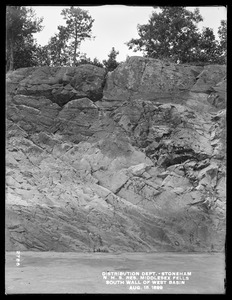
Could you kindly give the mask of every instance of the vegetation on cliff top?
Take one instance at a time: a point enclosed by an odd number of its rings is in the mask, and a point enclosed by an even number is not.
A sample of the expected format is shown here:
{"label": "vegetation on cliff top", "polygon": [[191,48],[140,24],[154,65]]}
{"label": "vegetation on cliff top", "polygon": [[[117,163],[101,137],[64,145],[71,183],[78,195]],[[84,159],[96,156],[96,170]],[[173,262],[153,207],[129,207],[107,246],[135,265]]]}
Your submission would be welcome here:
{"label": "vegetation on cliff top", "polygon": [[227,32],[227,22],[224,20],[221,21],[221,25],[218,30],[219,41],[216,40],[212,29],[208,27],[203,28],[201,33],[197,27],[197,23],[204,21],[197,8],[193,13],[183,7],[160,7],[161,13],[153,12],[147,24],[137,26],[139,38],[130,40],[127,44],[129,48],[135,51],[143,51],[144,56],[161,59],[165,58],[173,61],[174,62],[187,63],[196,62],[225,64],[226,59],[226,46],[227,40],[226,36]]}
{"label": "vegetation on cliff top", "polygon": [[[96,57],[92,60],[79,51],[80,43],[87,39],[93,39],[92,32],[92,28],[94,21],[87,10],[71,7],[62,10],[61,14],[64,18],[66,22],[66,26],[58,26],[58,33],[51,37],[47,45],[43,46],[37,44],[33,34],[42,30],[42,18],[36,18],[33,9],[29,9],[23,6],[7,6],[6,11],[6,70],[13,70],[21,67],[40,66],[76,66],[80,64],[92,64],[101,67],[105,67],[107,71],[113,71],[119,64],[116,59],[119,52],[112,47],[107,60],[99,61]],[[145,57],[164,59],[174,62],[185,63],[222,64],[226,63],[227,45],[227,22],[222,20],[221,25],[218,29],[218,39],[217,41],[212,29],[207,27],[200,32],[196,25],[203,20],[198,10],[191,12],[184,7],[176,6],[169,7],[163,6],[160,13],[153,12],[147,24],[142,25],[138,25],[138,32],[139,38],[133,39],[127,42],[127,46],[135,51],[143,51]]]}

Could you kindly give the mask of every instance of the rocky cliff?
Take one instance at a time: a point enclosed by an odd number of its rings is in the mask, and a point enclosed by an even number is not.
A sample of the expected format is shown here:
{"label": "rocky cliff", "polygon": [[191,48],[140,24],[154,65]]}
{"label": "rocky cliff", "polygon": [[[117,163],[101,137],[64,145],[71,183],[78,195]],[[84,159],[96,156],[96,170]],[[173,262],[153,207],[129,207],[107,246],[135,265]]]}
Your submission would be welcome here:
{"label": "rocky cliff", "polygon": [[75,67],[41,67],[19,69],[7,75],[7,102],[6,113],[7,117],[6,150],[6,250],[67,251],[223,251],[225,242],[226,203],[225,186],[225,160],[226,148],[225,121],[226,67],[222,65],[200,66],[176,65],[158,60],[139,57],[130,57],[126,62],[122,63],[112,72],[106,74],[104,70],[96,66],[86,65]]}

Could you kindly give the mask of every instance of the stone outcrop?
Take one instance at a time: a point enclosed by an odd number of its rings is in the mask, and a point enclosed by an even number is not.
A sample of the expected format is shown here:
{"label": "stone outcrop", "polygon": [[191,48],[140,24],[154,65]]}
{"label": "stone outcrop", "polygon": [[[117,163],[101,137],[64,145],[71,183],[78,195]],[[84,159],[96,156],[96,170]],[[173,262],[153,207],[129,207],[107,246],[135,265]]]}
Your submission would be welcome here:
{"label": "stone outcrop", "polygon": [[17,88],[16,93],[20,95],[43,96],[60,106],[62,106],[71,100],[80,98],[87,97],[94,101],[96,101],[102,98],[103,87],[105,80],[105,70],[101,68],[91,65],[81,65],[77,67],[56,67],[52,68],[48,67],[40,67],[21,69],[15,71],[13,75],[8,75],[8,85],[11,86],[16,84]]}
{"label": "stone outcrop", "polygon": [[120,64],[118,68],[113,73],[108,73],[106,85],[104,91],[104,100],[133,100],[138,99],[156,101],[164,103],[169,102],[181,103],[186,97],[186,95],[196,82],[196,77],[200,74],[204,67],[187,66],[164,62],[159,60],[140,57],[131,57],[124,63]]}
{"label": "stone outcrop", "polygon": [[76,68],[33,68],[19,69],[7,75],[7,136],[6,159],[6,250],[77,251],[223,251],[225,241],[226,204],[225,185],[226,172],[225,97],[225,66],[214,66],[198,67],[183,65],[168,64],[158,60],[135,57],[131,57],[112,72],[106,75],[104,69],[87,65],[83,65]]}
{"label": "stone outcrop", "polygon": [[194,110],[197,106],[201,111],[203,107],[208,111],[209,107],[208,102],[214,107],[219,108],[225,108],[226,73],[226,69],[225,65],[196,66],[188,65],[180,65],[149,58],[137,57],[131,57],[125,62],[120,64],[116,70],[107,74],[107,78],[103,98],[105,102],[110,101],[110,105],[115,104],[119,101],[132,100],[156,101],[160,103],[170,103],[184,104],[193,102]]}

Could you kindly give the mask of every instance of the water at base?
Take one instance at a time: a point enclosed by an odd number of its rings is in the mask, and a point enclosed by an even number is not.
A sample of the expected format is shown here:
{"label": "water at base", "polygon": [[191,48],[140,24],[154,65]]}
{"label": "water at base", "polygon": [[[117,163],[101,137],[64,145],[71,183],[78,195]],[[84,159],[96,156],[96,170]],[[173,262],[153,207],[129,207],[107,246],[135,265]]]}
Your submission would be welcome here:
{"label": "water at base", "polygon": [[138,294],[156,293],[169,294],[225,294],[225,257],[224,253],[139,253],[80,253],[68,252],[64,253],[54,252],[27,252],[15,251],[17,252],[6,252],[5,279],[5,290],[6,294],[24,294],[65,293],[80,294],[85,293],[96,294],[100,293],[125,294],[129,293]]}

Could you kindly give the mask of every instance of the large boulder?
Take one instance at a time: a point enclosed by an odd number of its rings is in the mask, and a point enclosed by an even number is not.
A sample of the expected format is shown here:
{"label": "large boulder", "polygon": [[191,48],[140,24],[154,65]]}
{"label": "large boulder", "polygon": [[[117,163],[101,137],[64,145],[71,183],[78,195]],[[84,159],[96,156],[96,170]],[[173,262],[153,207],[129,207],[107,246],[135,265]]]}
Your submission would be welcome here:
{"label": "large boulder", "polygon": [[104,89],[104,95],[103,99],[108,101],[129,100],[139,99],[162,102],[176,102],[180,103],[187,98],[186,96],[196,81],[196,76],[204,69],[202,67],[179,65],[172,63],[166,63],[160,60],[140,57],[131,57],[125,62],[120,64],[117,69],[107,75],[107,82]]}
{"label": "large boulder", "polygon": [[[87,97],[94,101],[96,101],[102,98],[102,92],[105,79],[105,69],[97,67],[93,65],[81,65],[77,67],[42,67],[30,68],[28,71],[24,69],[16,71],[16,74],[8,74],[7,79],[8,86],[15,89],[16,94],[19,95],[43,96],[47,98],[61,106],[73,99]],[[20,77],[24,75],[24,78]]]}
{"label": "large boulder", "polygon": [[[39,96],[13,95],[8,97],[7,102],[7,108],[6,112],[9,126],[13,127],[17,130],[21,129],[27,132],[35,132],[48,131],[55,126],[57,117],[60,110],[60,106],[44,96]],[[10,131],[7,132],[10,133]]]}
{"label": "large boulder", "polygon": [[226,66],[224,65],[206,65],[200,74],[196,77],[197,81],[196,82],[192,88],[191,91],[195,92],[208,93],[212,92],[214,87],[225,78],[226,74]]}
{"label": "large boulder", "polygon": [[197,81],[192,88],[191,91],[197,93],[203,93],[208,94],[207,101],[213,106],[217,108],[221,109],[225,108],[226,104],[226,66],[224,65],[207,65],[209,66],[205,66],[203,71],[196,77]]}

